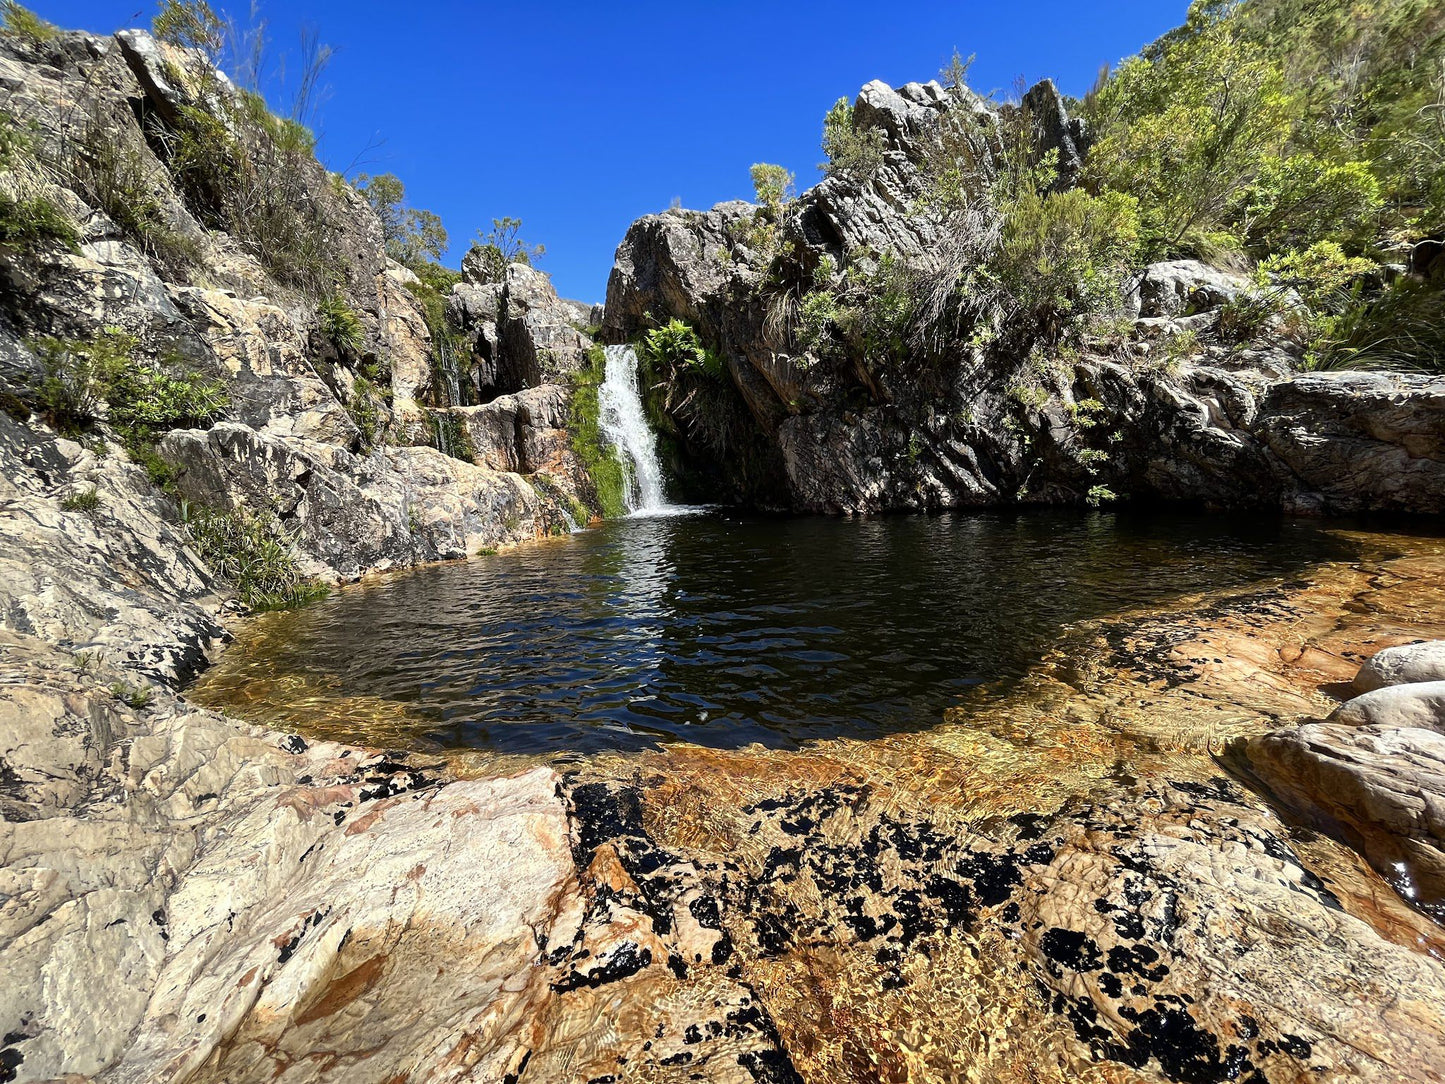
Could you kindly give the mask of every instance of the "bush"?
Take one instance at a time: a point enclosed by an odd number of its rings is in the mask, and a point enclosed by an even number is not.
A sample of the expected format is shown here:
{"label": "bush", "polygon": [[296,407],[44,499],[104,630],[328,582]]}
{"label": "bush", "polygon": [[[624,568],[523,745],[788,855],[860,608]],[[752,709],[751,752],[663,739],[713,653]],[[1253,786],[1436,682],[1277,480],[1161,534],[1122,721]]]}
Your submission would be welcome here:
{"label": "bush", "polygon": [[380,413],[377,406],[378,395],[372,382],[364,376],[357,376],[354,381],[350,402],[347,408],[348,414],[358,429],[362,448],[368,451],[375,446],[381,424]]}
{"label": "bush", "polygon": [[644,336],[643,351],[652,361],[672,369],[690,369],[704,374],[714,379],[722,379],[726,373],[726,364],[722,358],[705,348],[694,329],[684,321],[674,318],[667,323],[651,330]]}
{"label": "bush", "polygon": [[360,350],[364,340],[363,325],[360,317],[349,305],[344,296],[338,292],[332,292],[322,297],[317,307],[317,320],[320,333],[341,353],[355,353]]}
{"label": "bush", "polygon": [[1257,268],[1257,278],[1262,286],[1273,283],[1296,292],[1310,308],[1319,311],[1341,308],[1351,287],[1363,277],[1377,271],[1377,266],[1372,260],[1348,256],[1338,244],[1332,241],[1320,241],[1301,251],[1292,251],[1268,257]]}
{"label": "bush", "polygon": [[62,500],[60,506],[63,511],[72,512],[91,513],[99,508],[100,502],[97,487],[93,486],[86,490],[78,490]]}
{"label": "bush", "polygon": [[116,329],[109,329],[89,342],[48,337],[32,340],[28,345],[41,362],[43,375],[36,389],[42,413],[52,427],[63,434],[74,436],[94,424],[99,417],[112,381],[130,362],[137,340]]}
{"label": "bush", "polygon": [[474,241],[462,263],[481,281],[498,283],[504,281],[507,267],[514,262],[529,265],[546,253],[543,245],[529,245],[520,238],[521,220],[509,217],[493,220],[493,228],[485,234],[478,230],[478,239]]}
{"label": "bush", "polygon": [[1144,236],[1152,257],[1188,253],[1194,234],[1218,231],[1225,222],[1225,213],[1255,177],[1262,157],[1278,150],[1287,137],[1296,107],[1287,91],[1279,63],[1245,33],[1239,21],[1228,17],[1234,5],[1197,3],[1192,6],[1185,26],[1161,39],[1142,56],[1129,59],[1088,101],[1088,117],[1098,136],[1087,161],[1087,174],[1096,191],[1104,187],[1137,196]]}
{"label": "bush", "polygon": [[1330,162],[1307,153],[1284,158],[1268,157],[1261,162],[1259,171],[1231,213],[1247,242],[1265,250],[1276,251],[1324,238],[1341,237],[1355,233],[1371,223],[1383,204],[1379,184],[1365,161]]}
{"label": "bush", "polygon": [[1006,207],[998,247],[987,262],[986,271],[1000,286],[1013,323],[1028,337],[1057,343],[1071,326],[1077,326],[1085,319],[1117,310],[1121,303],[1123,279],[1132,265],[1139,237],[1137,205],[1132,197],[1111,191],[1096,197],[1078,189],[1042,195],[1028,189]]}
{"label": "bush", "polygon": [[30,134],[20,128],[9,114],[0,112],[0,170],[8,175],[0,179],[0,245],[13,245],[27,249],[49,242],[55,242],[73,250],[77,247],[80,237],[78,226],[55,202],[42,193],[46,175],[35,155]]}
{"label": "bush", "polygon": [[1392,369],[1441,373],[1445,371],[1445,292],[1436,284],[1401,277],[1373,298],[1356,297],[1341,313],[1326,322],[1307,360],[1307,367],[1319,369]]}
{"label": "bush", "polygon": [[43,19],[14,0],[0,0],[0,19],[4,19],[0,33],[7,37],[37,45],[53,40],[59,32],[57,27]]}
{"label": "bush", "polygon": [[105,213],[141,250],[177,269],[200,261],[197,244],[172,226],[158,195],[164,182],[162,172],[126,134],[126,126],[107,121],[100,113],[92,116],[81,130],[64,165],[78,193]]}
{"label": "bush", "polygon": [[80,239],[78,228],[56,203],[43,196],[17,197],[0,188],[0,245],[14,245],[28,250],[51,241],[74,251]]}
{"label": "bush", "polygon": [[163,0],[160,11],[152,21],[152,30],[157,39],[179,47],[197,49],[213,60],[219,55],[225,39],[225,28],[221,19],[205,0]]}
{"label": "bush", "polygon": [[302,575],[294,556],[294,539],[273,513],[255,513],[245,508],[228,511],[193,506],[182,502],[182,518],[197,554],[216,575],[229,583],[245,605],[257,611],[283,609],[323,597],[329,592],[325,585]]}
{"label": "bush", "polygon": [[194,371],[177,355],[160,362],[135,361],[136,338],[116,329],[108,329],[91,341],[66,340],[50,337],[30,341],[29,345],[41,361],[44,374],[37,390],[42,412],[56,430],[73,436],[94,424],[106,404],[109,420],[129,452],[159,484],[169,481],[169,468],[152,464],[154,443],[167,430],[206,426],[219,417],[229,403],[225,385]]}
{"label": "bush", "polygon": [[859,129],[855,126],[853,106],[846,97],[838,99],[825,117],[822,146],[828,161],[819,167],[827,176],[840,176],[858,183],[867,182],[882,164],[884,159],[883,132],[874,128]]}

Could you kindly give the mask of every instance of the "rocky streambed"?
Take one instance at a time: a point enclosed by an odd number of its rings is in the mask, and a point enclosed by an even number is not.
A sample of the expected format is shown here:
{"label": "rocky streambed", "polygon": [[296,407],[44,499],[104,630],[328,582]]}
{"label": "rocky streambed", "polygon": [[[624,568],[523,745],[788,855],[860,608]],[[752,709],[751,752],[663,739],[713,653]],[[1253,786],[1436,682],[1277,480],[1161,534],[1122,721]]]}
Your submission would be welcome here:
{"label": "rocky streambed", "polygon": [[[1445,934],[1428,916],[1438,901],[1438,721],[1428,684],[1376,691],[1331,715],[1366,658],[1396,644],[1445,637],[1445,544],[1433,538],[1353,534],[1357,557],[1077,623],[1004,694],[964,698],[939,726],[907,733],[814,741],[794,750],[681,744],[533,767],[482,756],[419,756],[285,734],[198,708],[162,685],[145,701],[126,685],[133,673],[13,629],[2,634],[3,851],[4,1068],[9,1079],[246,1080],[1436,1080],[1445,1059]],[[1419,675],[1424,651],[1368,670],[1365,684]]]}

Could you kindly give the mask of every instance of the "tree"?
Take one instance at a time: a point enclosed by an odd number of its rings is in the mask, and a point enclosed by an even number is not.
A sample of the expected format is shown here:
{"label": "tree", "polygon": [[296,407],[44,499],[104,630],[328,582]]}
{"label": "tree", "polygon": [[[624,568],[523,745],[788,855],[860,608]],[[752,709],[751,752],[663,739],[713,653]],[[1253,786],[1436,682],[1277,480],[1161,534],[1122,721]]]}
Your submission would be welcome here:
{"label": "tree", "polygon": [[1090,154],[1087,173],[1093,187],[1133,193],[1140,199],[1145,234],[1160,254],[1181,251],[1189,239],[1222,227],[1227,209],[1254,178],[1265,155],[1278,155],[1287,141],[1298,106],[1286,88],[1280,65],[1244,34],[1237,20],[1229,18],[1233,3],[1195,3],[1184,26],[1156,42],[1143,56],[1128,59],[1090,101],[1090,120],[1099,136]]}
{"label": "tree", "polygon": [[513,263],[529,264],[546,254],[544,245],[530,245],[519,237],[523,221],[517,218],[504,217],[492,220],[492,229],[485,234],[480,231],[463,261],[464,271],[470,266],[483,281],[498,282],[503,280],[508,266]]}
{"label": "tree", "polygon": [[414,270],[419,265],[440,261],[448,246],[448,235],[439,216],[429,211],[406,206],[404,183],[392,173],[375,175],[359,174],[356,180],[357,189],[366,198],[381,222],[386,251],[393,259]]}

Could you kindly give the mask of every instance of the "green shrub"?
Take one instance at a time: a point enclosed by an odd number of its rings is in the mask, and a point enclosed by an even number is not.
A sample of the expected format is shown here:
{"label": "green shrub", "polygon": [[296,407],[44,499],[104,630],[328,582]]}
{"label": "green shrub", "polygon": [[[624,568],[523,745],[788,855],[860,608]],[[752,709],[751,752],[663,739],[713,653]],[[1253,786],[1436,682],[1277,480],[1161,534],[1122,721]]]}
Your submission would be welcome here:
{"label": "green shrub", "polygon": [[1088,117],[1098,135],[1086,165],[1092,184],[1137,196],[1145,239],[1152,256],[1166,256],[1190,251],[1189,241],[1194,234],[1220,230],[1227,210],[1256,176],[1262,156],[1277,152],[1289,134],[1294,108],[1279,63],[1247,34],[1238,20],[1227,18],[1232,5],[1194,3],[1184,27],[1160,40],[1143,56],[1130,59],[1089,99]]}
{"label": "green shrub", "polygon": [[884,161],[884,146],[883,133],[875,128],[856,128],[853,106],[845,96],[836,101],[825,117],[822,146],[828,161],[819,167],[827,176],[841,176],[860,183],[869,180]]}
{"label": "green shrub", "polygon": [[317,304],[317,322],[322,335],[342,353],[355,353],[360,350],[364,340],[363,326],[360,316],[352,309],[343,295],[335,291],[325,295]]}
{"label": "green shrub", "polygon": [[1051,342],[1061,341],[1068,329],[1089,318],[1119,309],[1122,282],[1133,262],[1139,235],[1136,200],[1115,191],[1095,197],[1080,189],[1042,195],[1028,188],[1002,209],[1003,223],[999,243],[986,265],[987,274],[1001,287],[1014,322],[1031,337]]}
{"label": "green shrub", "polygon": [[0,112],[0,170],[8,174],[0,183],[0,245],[14,245],[27,250],[51,241],[75,251],[80,239],[79,227],[57,204],[42,192],[47,175],[35,155],[31,134],[20,127],[8,113]]}
{"label": "green shrub", "polygon": [[1332,241],[1320,241],[1301,251],[1295,250],[1268,257],[1257,268],[1257,279],[1262,287],[1273,283],[1295,291],[1306,304],[1319,312],[1337,307],[1352,286],[1363,277],[1377,270],[1377,265],[1368,259],[1348,256],[1338,244]]}
{"label": "green shrub", "polygon": [[93,486],[86,490],[77,490],[62,500],[60,506],[63,511],[72,512],[80,512],[88,514],[98,509],[100,501],[97,487]]}
{"label": "green shrub", "polygon": [[0,31],[4,36],[23,41],[33,45],[39,45],[54,39],[59,33],[58,28],[40,17],[14,0],[0,0],[0,17],[3,21]]}
{"label": "green shrub", "polygon": [[1326,321],[1307,358],[1307,367],[1318,369],[1389,369],[1445,373],[1445,291],[1438,285],[1402,277],[1373,297],[1356,296],[1339,314]]}
{"label": "green shrub", "polygon": [[[337,272],[332,209],[336,197],[325,185],[316,191],[324,172],[315,158],[315,138],[294,113],[290,118],[274,115],[258,93],[225,87],[214,68],[200,72],[183,73],[194,98],[214,105],[181,107],[174,133],[164,139],[173,176],[193,214],[209,227],[226,231],[282,284],[316,296],[334,281]],[[302,88],[312,88],[330,53],[322,46],[313,52],[298,81]],[[304,110],[304,90],[295,109]]]}
{"label": "green shrub", "polygon": [[358,429],[363,450],[368,451],[375,447],[380,427],[380,415],[377,405],[378,395],[372,382],[364,376],[356,376],[353,385],[350,403],[347,407],[347,412]]}
{"label": "green shrub", "polygon": [[148,706],[153,698],[153,690],[147,686],[133,686],[124,682],[116,682],[111,685],[110,690],[113,696],[134,710],[141,710]]}
{"label": "green shrub", "polygon": [[545,246],[528,244],[520,238],[522,220],[510,217],[493,219],[493,228],[484,234],[480,231],[463,262],[484,282],[498,283],[504,281],[507,267],[513,263],[530,265],[545,254]]}
{"label": "green shrub", "polygon": [[49,337],[32,340],[28,344],[41,363],[43,374],[36,389],[42,413],[58,432],[73,436],[91,426],[99,417],[112,381],[130,364],[132,353],[137,344],[135,338],[116,329],[108,329],[91,341],[65,340]]}
{"label": "green shrub", "polygon": [[722,358],[706,348],[693,328],[684,321],[674,318],[667,323],[647,332],[643,344],[644,353],[655,363],[665,365],[669,370],[690,369],[704,374],[713,379],[722,379],[726,373],[726,363]]}
{"label": "green shrub", "polygon": [[182,502],[182,518],[196,553],[213,572],[232,586],[240,600],[251,609],[260,611],[286,608],[326,596],[328,592],[326,585],[302,575],[294,556],[294,538],[273,513],[255,513],[245,508],[229,511],[192,506]]}
{"label": "green shrub", "polygon": [[1256,175],[1229,216],[1238,223],[1245,240],[1269,252],[1306,244],[1318,239],[1340,237],[1360,231],[1374,220],[1383,205],[1379,184],[1366,161],[1331,162],[1306,152],[1282,159],[1271,155],[1261,161]]}
{"label": "green shrub", "polygon": [[13,245],[28,249],[49,242],[57,243],[73,251],[77,248],[80,237],[78,229],[71,219],[54,202],[43,196],[17,197],[0,189],[0,245]]}
{"label": "green shrub", "polygon": [[174,478],[173,470],[153,450],[159,437],[171,429],[204,427],[220,416],[229,402],[224,384],[196,372],[176,355],[162,361],[136,361],[137,339],[113,327],[89,341],[40,338],[28,343],[41,361],[44,374],[36,390],[42,413],[56,430],[74,437],[97,422],[104,404],[108,418],[133,460],[144,467],[154,483],[168,490]]}
{"label": "green shrub", "polygon": [[163,171],[127,134],[125,128],[96,111],[81,128],[62,166],[68,173],[77,192],[105,213],[141,250],[177,269],[200,262],[198,243],[173,227],[159,196],[165,183]]}
{"label": "green shrub", "polygon": [[198,49],[214,60],[219,54],[225,39],[225,26],[222,20],[205,0],[163,0],[160,11],[152,21],[152,30],[156,39],[185,48]]}

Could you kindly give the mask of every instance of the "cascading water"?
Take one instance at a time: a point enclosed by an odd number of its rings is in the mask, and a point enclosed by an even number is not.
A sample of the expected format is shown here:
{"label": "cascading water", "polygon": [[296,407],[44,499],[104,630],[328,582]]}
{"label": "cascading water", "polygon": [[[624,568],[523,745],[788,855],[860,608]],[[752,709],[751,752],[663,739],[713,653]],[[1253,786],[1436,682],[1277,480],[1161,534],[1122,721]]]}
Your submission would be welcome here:
{"label": "cascading water", "polygon": [[604,381],[599,390],[599,424],[603,434],[622,462],[628,477],[625,499],[629,513],[654,513],[668,508],[654,434],[648,425],[640,394],[637,356],[631,345],[606,346]]}

